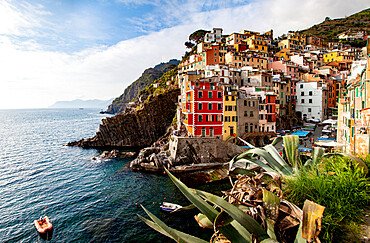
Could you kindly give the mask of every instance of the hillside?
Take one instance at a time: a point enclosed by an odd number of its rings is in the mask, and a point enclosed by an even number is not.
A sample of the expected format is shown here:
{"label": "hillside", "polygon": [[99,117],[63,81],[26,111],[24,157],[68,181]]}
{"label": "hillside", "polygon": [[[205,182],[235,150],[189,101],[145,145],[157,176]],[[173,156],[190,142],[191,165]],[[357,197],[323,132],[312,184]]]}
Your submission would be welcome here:
{"label": "hillside", "polygon": [[119,113],[124,110],[129,102],[142,90],[147,87],[162,76],[166,72],[172,69],[179,64],[178,60],[173,59],[166,63],[162,63],[157,65],[153,68],[149,68],[144,71],[140,77],[129,86],[125,89],[123,94],[117,98],[113,100],[112,104],[108,108],[106,112],[110,114],[115,114]]}
{"label": "hillside", "polygon": [[369,8],[345,18],[331,19],[327,17],[322,23],[313,26],[305,30],[303,30],[300,32],[309,35],[313,35],[325,39],[329,41],[338,41],[337,35],[348,30],[355,31],[365,30],[369,35],[370,31],[370,8]]}

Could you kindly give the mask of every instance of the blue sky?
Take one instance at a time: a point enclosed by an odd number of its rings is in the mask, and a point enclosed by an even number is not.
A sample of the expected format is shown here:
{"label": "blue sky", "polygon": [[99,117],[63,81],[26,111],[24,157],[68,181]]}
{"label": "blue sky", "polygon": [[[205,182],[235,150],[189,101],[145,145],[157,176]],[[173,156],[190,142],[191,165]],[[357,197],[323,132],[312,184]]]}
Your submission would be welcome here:
{"label": "blue sky", "polygon": [[108,99],[119,96],[129,84],[138,78],[145,69],[173,58],[181,59],[185,49],[184,43],[192,32],[200,28],[209,30],[215,27],[222,27],[225,34],[247,29],[262,32],[273,29],[276,37],[290,30],[303,29],[323,21],[326,16],[333,18],[344,17],[370,7],[369,0],[253,0],[249,1],[237,0],[202,0],[110,0],[32,0],[28,1],[0,0],[0,108],[32,108],[47,107],[57,101],[79,99]]}

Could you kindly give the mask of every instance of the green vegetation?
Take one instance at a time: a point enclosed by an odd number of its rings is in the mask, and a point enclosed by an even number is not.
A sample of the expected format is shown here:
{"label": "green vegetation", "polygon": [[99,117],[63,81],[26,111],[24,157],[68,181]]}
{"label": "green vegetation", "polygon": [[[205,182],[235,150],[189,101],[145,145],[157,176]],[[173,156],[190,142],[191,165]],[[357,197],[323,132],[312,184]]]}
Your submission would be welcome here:
{"label": "green vegetation", "polygon": [[[328,17],[321,23],[313,26],[305,30],[302,30],[301,33],[309,35],[313,35],[324,39],[328,41],[338,41],[337,35],[343,32],[350,30],[355,32],[362,30],[370,34],[370,8],[345,18],[331,19]],[[348,44],[357,44],[351,42]]]}
{"label": "green vegetation", "polygon": [[174,69],[179,64],[179,60],[170,60],[169,62],[156,65],[154,68],[150,68],[146,69],[140,77],[129,86],[127,87],[122,95],[113,100],[112,105],[108,108],[107,113],[118,113],[124,110],[126,106],[126,104],[135,99],[140,91],[149,86],[156,80],[161,78],[163,74],[170,70]]}
{"label": "green vegetation", "polygon": [[[164,93],[170,89],[172,89],[176,88],[176,77],[178,72],[178,68],[177,66],[173,66],[172,65],[173,69],[166,72],[158,79],[154,81],[148,86],[139,92],[137,96],[135,99],[139,96],[146,96],[146,102],[149,102],[153,97],[154,96]],[[158,84],[158,87],[155,88],[153,84]]]}
{"label": "green vegetation", "polygon": [[293,179],[286,178],[286,185],[284,188],[285,197],[292,202],[299,206],[303,206],[304,201],[308,199],[326,207],[322,225],[323,229],[320,236],[325,242],[338,242],[346,234],[353,231],[358,232],[359,228],[358,224],[361,223],[363,214],[362,210],[369,205],[370,199],[370,188],[369,180],[365,173],[363,168],[359,166],[352,160],[345,157],[332,157],[322,159],[321,163],[313,169],[302,169],[299,176]]}
{"label": "green vegetation", "polygon": [[[262,149],[252,147],[250,150],[232,159],[229,172],[232,189],[224,193],[225,197],[219,197],[206,192],[188,188],[166,170],[171,179],[182,192],[201,212],[195,217],[201,227],[213,228],[215,232],[212,242],[218,242],[225,238],[232,242],[253,242],[254,238],[262,242],[305,242],[305,240],[314,240],[320,232],[320,238],[325,242],[336,242],[350,232],[360,232],[358,224],[362,221],[363,211],[369,204],[370,196],[368,173],[369,156],[363,161],[351,155],[341,154],[324,154],[322,149],[318,148],[314,150],[312,158],[301,156],[298,151],[299,141],[298,136],[284,136],[284,153],[282,157],[274,147],[282,138],[275,139],[271,145],[267,145]],[[179,232],[164,225],[153,215],[147,212],[153,221],[141,218],[151,227],[178,242],[188,242],[190,235]],[[289,222],[290,226],[284,229],[283,223]],[[304,214],[307,220],[302,221],[302,213]],[[195,241],[204,242],[202,239],[196,238]],[[257,171],[255,165],[260,166]],[[320,226],[322,217],[322,231]],[[298,207],[303,207],[303,211]]]}

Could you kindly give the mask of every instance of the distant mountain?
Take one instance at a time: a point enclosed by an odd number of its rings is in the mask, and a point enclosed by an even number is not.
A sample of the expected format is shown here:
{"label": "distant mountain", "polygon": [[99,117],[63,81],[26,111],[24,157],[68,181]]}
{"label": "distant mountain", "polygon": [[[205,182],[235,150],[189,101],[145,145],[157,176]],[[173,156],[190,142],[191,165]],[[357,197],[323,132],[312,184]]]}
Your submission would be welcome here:
{"label": "distant mountain", "polygon": [[337,36],[342,33],[346,31],[365,31],[370,35],[370,7],[357,13],[344,18],[332,19],[328,17],[321,23],[313,26],[305,30],[300,31],[307,35],[313,35],[325,39],[329,41],[338,41]]}
{"label": "distant mountain", "polygon": [[124,111],[128,103],[142,90],[151,84],[156,80],[160,78],[164,73],[172,69],[178,65],[180,61],[173,59],[166,63],[161,63],[157,65],[153,68],[149,68],[144,71],[140,77],[129,86],[125,89],[123,94],[117,98],[113,100],[112,104],[107,109],[106,113],[112,114],[116,114],[122,111]]}
{"label": "distant mountain", "polygon": [[109,100],[100,100],[96,99],[90,100],[84,100],[78,99],[70,101],[59,101],[48,107],[51,108],[93,108],[106,109],[111,103],[113,99],[113,98]]}

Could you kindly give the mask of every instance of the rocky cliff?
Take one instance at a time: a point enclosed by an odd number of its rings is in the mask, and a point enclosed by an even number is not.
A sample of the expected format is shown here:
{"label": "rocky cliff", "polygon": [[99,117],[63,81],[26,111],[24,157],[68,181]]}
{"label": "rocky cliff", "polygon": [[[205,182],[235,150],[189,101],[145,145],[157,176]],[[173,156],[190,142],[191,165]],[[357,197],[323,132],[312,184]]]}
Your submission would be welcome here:
{"label": "rocky cliff", "polygon": [[140,77],[129,86],[125,89],[123,94],[117,98],[113,100],[112,104],[110,105],[105,113],[113,114],[117,114],[125,110],[129,102],[133,100],[136,95],[142,90],[147,87],[162,76],[166,72],[172,69],[179,64],[178,60],[173,59],[168,62],[156,65],[154,68],[150,68],[146,69]]}
{"label": "rocky cliff", "polygon": [[180,89],[171,89],[163,93],[155,96],[151,96],[151,100],[143,103],[140,108],[135,110],[104,119],[100,125],[99,130],[93,138],[84,139],[79,141],[69,143],[68,146],[77,146],[85,148],[113,148],[142,147],[149,146],[152,144],[165,134],[173,119],[176,113],[176,104],[178,96],[180,93]]}

